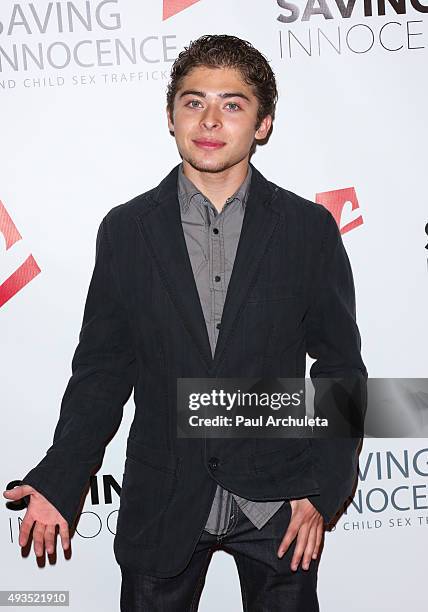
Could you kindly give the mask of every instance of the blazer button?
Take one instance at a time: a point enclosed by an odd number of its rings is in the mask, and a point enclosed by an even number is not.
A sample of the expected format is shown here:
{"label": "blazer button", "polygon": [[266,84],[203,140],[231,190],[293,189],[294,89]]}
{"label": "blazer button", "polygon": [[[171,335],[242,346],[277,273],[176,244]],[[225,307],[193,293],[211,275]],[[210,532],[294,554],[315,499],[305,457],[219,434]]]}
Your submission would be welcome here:
{"label": "blazer button", "polygon": [[208,464],[211,470],[216,470],[218,466],[219,463],[219,459],[216,457],[211,457],[209,460]]}

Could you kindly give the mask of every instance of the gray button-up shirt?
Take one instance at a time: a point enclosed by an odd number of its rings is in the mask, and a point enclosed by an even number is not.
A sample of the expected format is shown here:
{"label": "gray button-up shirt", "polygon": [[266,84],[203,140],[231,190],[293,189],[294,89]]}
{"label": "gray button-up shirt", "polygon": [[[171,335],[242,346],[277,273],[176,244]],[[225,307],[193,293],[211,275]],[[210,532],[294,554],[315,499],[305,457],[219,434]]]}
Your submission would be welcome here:
{"label": "gray button-up shirt", "polygon": [[[179,167],[177,188],[184,234],[194,276],[207,328],[212,354],[214,355],[228,285],[231,275],[248,197],[252,171],[250,165],[245,179],[235,194],[228,198],[220,213],[214,206],[185,175],[182,163]],[[244,513],[259,530],[281,506],[285,501],[270,501],[264,502],[247,500],[228,491],[218,484],[210,513],[205,528],[209,532],[217,535],[227,532],[234,499]]]}

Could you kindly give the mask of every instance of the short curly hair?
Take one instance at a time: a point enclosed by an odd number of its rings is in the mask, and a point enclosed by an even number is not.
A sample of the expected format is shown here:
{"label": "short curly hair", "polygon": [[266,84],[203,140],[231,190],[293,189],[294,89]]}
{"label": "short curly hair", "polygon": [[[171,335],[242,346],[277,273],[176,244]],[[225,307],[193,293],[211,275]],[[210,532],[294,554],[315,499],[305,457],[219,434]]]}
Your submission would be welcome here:
{"label": "short curly hair", "polygon": [[260,128],[261,120],[269,114],[274,119],[278,94],[275,76],[265,56],[249,42],[232,35],[204,35],[193,41],[179,53],[171,68],[170,81],[167,87],[167,108],[172,118],[174,98],[182,80],[192,69],[199,66],[217,68],[224,67],[238,69],[244,81],[253,88],[254,93],[259,102],[257,116],[256,129]]}

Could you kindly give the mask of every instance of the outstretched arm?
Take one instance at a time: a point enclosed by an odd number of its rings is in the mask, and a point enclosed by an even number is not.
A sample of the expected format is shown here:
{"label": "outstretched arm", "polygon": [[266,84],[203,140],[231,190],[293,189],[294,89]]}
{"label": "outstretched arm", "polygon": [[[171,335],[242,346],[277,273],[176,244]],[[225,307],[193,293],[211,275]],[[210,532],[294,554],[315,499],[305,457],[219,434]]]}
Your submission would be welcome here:
{"label": "outstretched arm", "polygon": [[40,463],[25,475],[21,482],[34,490],[40,497],[21,487],[19,493],[21,498],[29,494],[30,502],[27,512],[35,519],[32,509],[32,500],[44,498],[58,511],[69,527],[73,524],[79,508],[82,495],[88,483],[92,471],[102,462],[105,446],[120,424],[123,414],[123,407],[129,398],[134,384],[136,363],[134,345],[125,307],[120,292],[117,273],[108,233],[108,214],[100,224],[97,235],[95,264],[86,300],[79,341],[72,360],[72,375],[68,382],[61,404],[60,415],[54,434],[53,443]]}

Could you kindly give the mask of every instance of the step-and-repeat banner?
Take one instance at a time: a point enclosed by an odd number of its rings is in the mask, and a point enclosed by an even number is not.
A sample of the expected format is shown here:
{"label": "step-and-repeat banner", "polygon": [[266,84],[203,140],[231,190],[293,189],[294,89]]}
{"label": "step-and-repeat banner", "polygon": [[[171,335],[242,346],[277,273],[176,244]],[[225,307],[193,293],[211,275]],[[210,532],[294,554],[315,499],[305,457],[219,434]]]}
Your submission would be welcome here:
{"label": "step-and-repeat banner", "polygon": [[[426,377],[427,333],[427,120],[428,3],[417,0],[267,0],[260,2],[213,0],[90,0],[22,1],[2,0],[0,7],[0,178],[1,458],[3,489],[38,463],[50,445],[81,324],[84,303],[94,260],[96,231],[105,212],[156,185],[179,160],[173,136],[168,132],[165,93],[172,61],[189,41],[207,33],[229,33],[249,40],[267,56],[277,77],[280,96],[271,141],[257,150],[251,161],[271,180],[329,208],[337,220],[354,270],[358,320],[363,343],[363,355],[371,377],[399,378]],[[327,533],[319,571],[320,609],[330,612],[399,612],[405,600],[407,610],[423,610],[426,605],[426,542],[428,535],[428,439],[366,439],[361,455],[358,487],[352,502],[333,530]],[[119,610],[120,573],[112,551],[127,436],[135,405],[129,400],[119,432],[108,447],[103,465],[92,481],[69,559],[58,545],[56,563],[37,564],[33,551],[26,557],[21,554],[17,533],[25,510],[9,508],[5,499],[0,515],[1,589],[70,590],[70,608],[75,612]],[[242,611],[236,567],[231,556],[219,551],[211,561],[200,609]]]}

